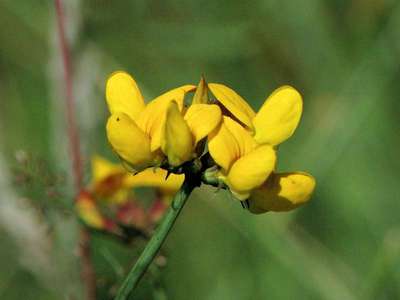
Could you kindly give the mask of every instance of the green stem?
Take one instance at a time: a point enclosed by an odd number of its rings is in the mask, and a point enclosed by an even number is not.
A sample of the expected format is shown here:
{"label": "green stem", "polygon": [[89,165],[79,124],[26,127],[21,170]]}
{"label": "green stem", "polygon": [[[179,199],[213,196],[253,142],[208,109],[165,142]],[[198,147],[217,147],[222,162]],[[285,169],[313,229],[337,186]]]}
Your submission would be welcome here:
{"label": "green stem", "polygon": [[126,300],[135,288],[157,254],[167,236],[190,194],[196,186],[196,183],[189,180],[185,180],[184,184],[174,197],[170,207],[148,243],[136,263],[123,282],[117,293],[115,300]]}

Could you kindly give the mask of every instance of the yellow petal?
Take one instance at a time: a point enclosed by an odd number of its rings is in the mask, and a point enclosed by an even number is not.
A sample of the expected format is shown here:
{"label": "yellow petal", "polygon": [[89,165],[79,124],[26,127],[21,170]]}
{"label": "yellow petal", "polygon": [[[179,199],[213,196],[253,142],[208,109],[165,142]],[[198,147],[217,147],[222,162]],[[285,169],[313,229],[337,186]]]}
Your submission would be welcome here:
{"label": "yellow petal", "polygon": [[140,113],[144,110],[145,106],[143,98],[139,89],[134,79],[130,75],[122,71],[118,71],[111,74],[107,81],[106,86],[106,98],[109,109],[112,114],[118,112],[122,112],[126,114],[133,120],[137,120]]}
{"label": "yellow petal", "polygon": [[271,146],[267,145],[263,145],[237,160],[232,166],[227,176],[226,181],[231,190],[241,201],[248,197],[251,190],[260,186],[268,177],[275,168],[276,158],[275,152]]}
{"label": "yellow petal", "polygon": [[211,83],[207,85],[211,91],[217,99],[230,113],[246,126],[251,129],[253,128],[252,121],[255,115],[253,110],[244,99],[233,90],[226,86],[221,84]]}
{"label": "yellow petal", "polygon": [[154,187],[160,189],[162,193],[168,194],[172,194],[177,192],[180,188],[183,183],[185,177],[184,175],[170,174],[167,178],[167,171],[163,169],[159,168],[155,169],[153,168],[149,168],[135,175],[131,174],[127,175],[125,179],[125,185],[131,187]]}
{"label": "yellow petal", "polygon": [[217,127],[221,120],[221,112],[220,108],[216,105],[202,104],[192,104],[188,109],[186,113],[184,118],[192,133],[195,141],[193,142],[196,144],[205,137],[212,131]]}
{"label": "yellow petal", "polygon": [[162,149],[168,158],[169,164],[173,166],[179,166],[184,162],[192,158],[193,146],[193,140],[192,135],[190,129],[183,118],[182,114],[179,110],[178,106],[174,101],[170,103],[167,111],[165,124],[164,133],[162,141]]}
{"label": "yellow petal", "polygon": [[226,171],[228,171],[233,162],[240,156],[240,152],[238,143],[234,136],[228,129],[225,122],[221,122],[219,126],[213,131],[209,134],[208,139],[208,146],[209,152],[214,161],[221,167]]}
{"label": "yellow petal", "polygon": [[169,105],[173,101],[177,103],[180,111],[183,109],[183,104],[186,93],[193,91],[196,87],[193,85],[185,85],[167,92],[161,95],[150,102],[148,104],[143,112],[140,116],[138,123],[139,127],[151,138],[151,151],[155,151],[161,147],[162,131],[164,126],[165,120],[165,115]]}
{"label": "yellow petal", "polygon": [[248,131],[244,129],[241,125],[229,117],[223,115],[223,120],[220,126],[209,135],[208,147],[210,154],[218,165],[222,167],[227,172],[232,164],[236,160],[254,150],[257,144]]}
{"label": "yellow petal", "polygon": [[103,180],[109,176],[112,176],[118,174],[124,173],[126,172],[124,168],[119,164],[115,164],[102,157],[98,155],[94,155],[91,160],[91,164],[93,183],[97,183]]}
{"label": "yellow petal", "polygon": [[241,157],[247,154],[255,149],[257,145],[256,141],[254,139],[246,129],[245,129],[238,123],[232,119],[228,117],[224,116],[223,121],[227,128],[232,134],[237,142],[237,143],[239,147],[239,157]]}
{"label": "yellow petal", "polygon": [[207,85],[203,76],[201,79],[196,89],[196,91],[193,97],[192,105],[193,104],[205,104],[209,103],[208,90]]}
{"label": "yellow petal", "polygon": [[289,86],[283,86],[274,91],[265,102],[253,120],[253,122],[255,129],[255,138],[258,143],[262,144],[267,143],[271,145],[276,145],[281,143],[292,135],[298,125],[302,111],[302,97],[295,89]]}
{"label": "yellow petal", "polygon": [[152,153],[150,151],[150,140],[145,134],[135,123],[129,116],[123,113],[115,113],[108,119],[107,126],[107,136],[110,143],[113,148],[120,157],[130,163],[135,170],[139,171],[147,167],[151,166],[154,158]]}
{"label": "yellow petal", "polygon": [[301,172],[294,172],[292,173],[284,173],[272,174],[264,184],[260,188],[253,191],[249,201],[250,206],[249,208],[252,213],[261,213],[269,211],[288,211],[294,209],[308,201],[315,188],[316,183],[314,178],[309,174]]}

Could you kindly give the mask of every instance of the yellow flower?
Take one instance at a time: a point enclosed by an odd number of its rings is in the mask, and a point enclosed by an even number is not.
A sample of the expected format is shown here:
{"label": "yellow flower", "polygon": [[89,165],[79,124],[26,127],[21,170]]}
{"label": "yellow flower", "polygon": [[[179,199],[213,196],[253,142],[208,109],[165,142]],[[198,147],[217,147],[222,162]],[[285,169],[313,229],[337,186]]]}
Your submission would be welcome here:
{"label": "yellow flower", "polygon": [[209,151],[214,160],[221,168],[219,178],[227,184],[233,194],[240,200],[249,199],[250,211],[258,213],[270,210],[277,211],[289,210],[298,206],[309,199],[315,185],[315,181],[312,176],[304,173],[291,173],[275,174],[276,156],[275,150],[277,145],[283,142],[293,134],[299,122],[302,111],[302,99],[300,94],[293,88],[289,86],[284,86],[274,91],[267,99],[256,114],[244,99],[233,90],[221,84],[212,83],[207,86],[217,99],[227,110],[232,117],[224,116],[222,124],[209,135]]}
{"label": "yellow flower", "polygon": [[97,203],[99,201],[103,201],[108,204],[120,206],[126,203],[129,199],[129,194],[132,193],[132,188],[139,187],[153,187],[157,189],[162,199],[169,200],[180,188],[184,180],[184,175],[170,174],[167,178],[167,171],[159,168],[156,169],[152,168],[146,169],[134,175],[127,172],[121,165],[112,163],[101,156],[94,155],[91,162],[92,172],[92,180],[87,191],[82,191],[78,196],[75,207],[79,216],[85,223],[94,228],[99,229],[106,229],[115,223],[105,218],[102,214]]}
{"label": "yellow flower", "polygon": [[91,189],[97,198],[105,199],[110,202],[117,203],[125,202],[131,189],[135,187],[153,187],[158,189],[163,196],[169,196],[175,194],[180,188],[184,180],[184,175],[170,174],[167,178],[167,171],[160,168],[148,168],[134,175],[129,173],[119,164],[114,164],[107,160],[95,154],[92,159],[92,173],[93,179],[91,185]]}
{"label": "yellow flower", "polygon": [[221,116],[220,108],[216,105],[198,104],[193,104],[186,110],[184,106],[184,98],[187,93],[195,90],[195,85],[184,85],[161,95],[146,105],[139,89],[134,79],[127,73],[119,71],[112,74],[106,83],[106,98],[111,115],[107,123],[107,137],[115,152],[135,170],[139,171],[151,166],[160,166],[166,155],[170,165],[177,166],[193,157],[193,151],[198,141],[207,136],[219,123]]}

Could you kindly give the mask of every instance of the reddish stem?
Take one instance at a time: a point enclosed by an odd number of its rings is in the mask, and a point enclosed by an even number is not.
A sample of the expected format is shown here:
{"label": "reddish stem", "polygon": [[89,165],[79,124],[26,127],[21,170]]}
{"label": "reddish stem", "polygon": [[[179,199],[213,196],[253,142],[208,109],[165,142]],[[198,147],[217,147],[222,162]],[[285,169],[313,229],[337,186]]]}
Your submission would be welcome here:
{"label": "reddish stem", "polygon": [[[63,63],[63,68],[65,87],[65,95],[66,117],[67,129],[70,151],[69,151],[72,163],[72,171],[75,187],[76,195],[82,190],[83,184],[82,160],[81,157],[79,136],[75,116],[75,103],[73,94],[71,61],[70,54],[65,34],[64,17],[62,4],[62,0],[55,0],[55,5],[59,39]],[[91,259],[90,238],[90,232],[82,226],[80,234],[79,250],[81,259],[81,274],[86,290],[86,300],[96,300],[96,278]]]}
{"label": "reddish stem", "polygon": [[64,17],[62,4],[62,0],[55,0],[59,38],[60,45],[63,63],[63,67],[65,87],[65,97],[67,130],[72,161],[72,167],[75,187],[78,192],[82,187],[82,162],[80,152],[80,147],[79,136],[75,116],[75,103],[73,95],[72,80],[72,72],[70,54],[65,33]]}

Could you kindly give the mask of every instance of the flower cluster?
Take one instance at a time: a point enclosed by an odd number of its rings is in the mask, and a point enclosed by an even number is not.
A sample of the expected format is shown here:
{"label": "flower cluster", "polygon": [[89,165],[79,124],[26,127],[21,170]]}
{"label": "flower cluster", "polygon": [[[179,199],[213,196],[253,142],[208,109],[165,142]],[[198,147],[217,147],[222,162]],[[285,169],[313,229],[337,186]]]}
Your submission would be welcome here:
{"label": "flower cluster", "polygon": [[[256,114],[243,98],[230,88],[224,85],[215,83],[206,83],[203,78],[198,85],[185,85],[174,89],[165,93],[146,104],[134,79],[127,73],[119,71],[111,75],[106,84],[106,99],[111,114],[107,123],[107,137],[112,147],[127,168],[135,173],[151,167],[157,170],[163,169],[173,173],[184,173],[188,177],[191,173],[184,170],[186,166],[195,164],[200,167],[196,169],[205,183],[216,185],[229,189],[237,199],[244,202],[251,212],[258,213],[269,211],[289,211],[308,201],[315,187],[315,179],[310,175],[303,172],[277,173],[276,169],[277,161],[277,146],[293,134],[299,122],[302,112],[302,97],[295,89],[289,86],[280,87],[270,95]],[[193,95],[190,102],[186,99],[189,94]]]}
{"label": "flower cluster", "polygon": [[179,166],[195,157],[194,151],[197,144],[219,125],[221,118],[221,112],[218,106],[200,103],[193,103],[187,110],[184,104],[185,95],[189,92],[196,90],[196,86],[190,85],[181,86],[163,94],[146,104],[136,83],[132,77],[124,72],[114,72],[107,81],[106,92],[106,97],[111,115],[107,123],[107,137],[116,153],[135,171],[139,171],[149,167],[157,167],[165,165],[166,161],[171,166]]}
{"label": "flower cluster", "polygon": [[[125,237],[127,233],[132,232],[148,233],[160,219],[168,205],[171,198],[180,188],[184,179],[184,175],[171,174],[167,179],[165,179],[167,172],[161,168],[154,171],[149,169],[138,173],[134,176],[126,171],[121,165],[112,163],[105,159],[97,155],[92,158],[92,180],[87,189],[81,191],[76,200],[75,205],[76,210],[81,220],[88,226],[95,229],[105,231]],[[158,190],[155,199],[145,208],[145,204],[138,199],[134,192],[136,187],[154,187]]]}

